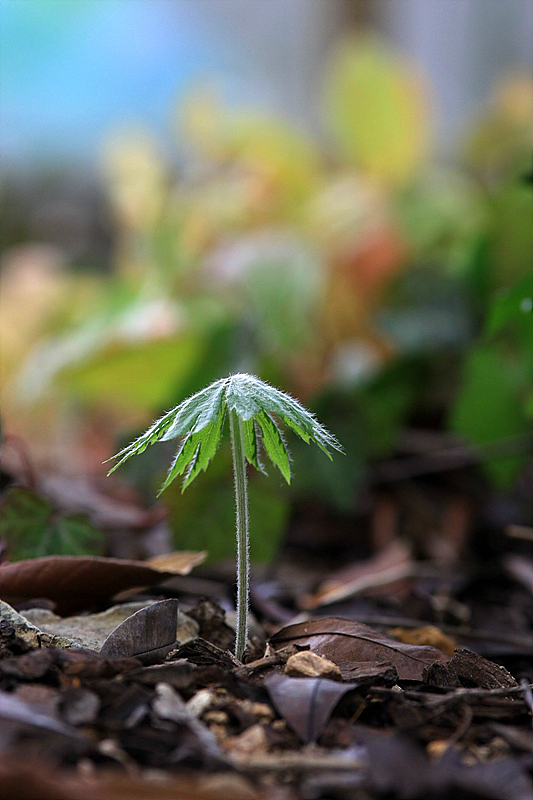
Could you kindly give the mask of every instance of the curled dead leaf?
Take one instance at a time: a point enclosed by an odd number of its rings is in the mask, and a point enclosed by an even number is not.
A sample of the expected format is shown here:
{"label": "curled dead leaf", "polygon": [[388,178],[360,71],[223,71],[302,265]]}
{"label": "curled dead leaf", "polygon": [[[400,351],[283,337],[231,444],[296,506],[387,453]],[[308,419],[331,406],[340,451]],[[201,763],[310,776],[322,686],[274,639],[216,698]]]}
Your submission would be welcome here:
{"label": "curled dead leaf", "polygon": [[294,678],[274,673],[265,680],[265,686],[276,709],[303,742],[307,743],[317,740],[339,701],[348,691],[356,688],[356,684],[341,683],[323,678]]}
{"label": "curled dead leaf", "polygon": [[176,643],[178,604],[177,598],[170,598],[145,607],[133,614],[116,627],[106,639],[100,651],[101,655],[110,658],[121,658],[133,656],[140,658],[144,664],[155,663],[163,658]]}

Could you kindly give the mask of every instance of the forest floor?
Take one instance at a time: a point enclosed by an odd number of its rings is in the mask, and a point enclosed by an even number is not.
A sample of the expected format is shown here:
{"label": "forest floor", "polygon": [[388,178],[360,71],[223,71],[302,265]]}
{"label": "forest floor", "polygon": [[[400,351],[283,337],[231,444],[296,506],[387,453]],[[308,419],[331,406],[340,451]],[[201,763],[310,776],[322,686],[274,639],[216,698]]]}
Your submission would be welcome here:
{"label": "forest floor", "polygon": [[[521,800],[533,799],[533,532],[500,497],[472,490],[465,476],[442,472],[431,479],[406,476],[371,491],[359,517],[339,517],[314,504],[302,504],[294,513],[279,560],[268,568],[255,568],[252,575],[250,640],[243,664],[234,657],[232,619],[233,565],[201,565],[202,555],[184,553],[152,561],[84,556],[52,556],[0,564],[0,783],[2,800],[343,800],[483,798]],[[3,475],[6,491],[21,487],[16,477]],[[111,515],[120,507],[107,498],[99,510]],[[152,516],[146,529],[161,523]]]}

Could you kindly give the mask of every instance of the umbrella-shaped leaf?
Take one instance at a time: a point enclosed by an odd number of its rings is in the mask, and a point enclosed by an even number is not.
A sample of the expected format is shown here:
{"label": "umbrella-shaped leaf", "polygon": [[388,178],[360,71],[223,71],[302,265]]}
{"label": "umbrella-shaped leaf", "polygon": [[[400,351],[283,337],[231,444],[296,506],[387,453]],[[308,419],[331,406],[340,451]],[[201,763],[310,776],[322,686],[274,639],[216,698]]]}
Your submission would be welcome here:
{"label": "umbrella-shaped leaf", "polygon": [[273,462],[280,470],[286,480],[290,482],[290,468],[287,448],[272,415],[287,425],[307,443],[313,441],[331,458],[329,448],[343,451],[336,439],[298,402],[287,394],[248,374],[235,374],[215,382],[184,401],[151,425],[147,431],[117,454],[118,461],[110,473],[132,456],[141,453],[150,445],[157,441],[183,437],[183,440],[163,486],[161,492],[179,475],[186,475],[183,489],[191,483],[201,470],[205,470],[215,451],[221,435],[226,410],[236,413],[243,427],[244,446],[246,459],[254,466],[263,471],[258,455],[258,441],[259,429],[265,450]]}

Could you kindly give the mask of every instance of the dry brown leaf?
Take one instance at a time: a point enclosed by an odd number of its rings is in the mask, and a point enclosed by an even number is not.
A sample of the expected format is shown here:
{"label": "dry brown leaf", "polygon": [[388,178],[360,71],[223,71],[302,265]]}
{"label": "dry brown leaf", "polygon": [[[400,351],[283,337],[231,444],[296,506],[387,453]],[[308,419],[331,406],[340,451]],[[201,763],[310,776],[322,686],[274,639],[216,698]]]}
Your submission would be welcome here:
{"label": "dry brown leaf", "polygon": [[170,577],[175,573],[154,568],[142,562],[111,558],[84,556],[49,556],[0,565],[0,598],[12,605],[16,605],[23,601],[36,598],[47,598],[55,603],[57,613],[63,616],[94,608],[107,601],[117,593],[131,587],[144,587],[157,584]]}
{"label": "dry brown leaf", "polygon": [[265,680],[265,686],[276,709],[298,736],[302,742],[307,743],[317,740],[328,721],[335,707],[343,696],[349,691],[356,688],[356,684],[341,683],[323,678],[294,678],[274,673]]}
{"label": "dry brown leaf", "polygon": [[176,643],[178,600],[173,597],[148,606],[138,611],[118,625],[107,637],[100,651],[106,658],[122,658],[134,656],[140,658],[144,664],[155,663],[163,658]]}
{"label": "dry brown leaf", "polygon": [[402,593],[409,589],[413,575],[413,562],[410,550],[405,544],[396,539],[388,546],[373,557],[367,560],[357,562],[331,575],[322,583],[314,594],[303,597],[299,604],[301,608],[310,609],[340,601],[361,593],[376,595],[388,595]]}
{"label": "dry brown leaf", "polygon": [[0,760],[0,784],[2,788],[2,800],[26,800],[29,796],[37,800],[200,800],[266,800],[268,793],[255,789],[245,777],[232,773],[203,774],[198,777],[161,772],[152,778],[141,774],[125,774],[116,770],[104,770],[94,774],[82,774],[71,771],[55,770],[41,761],[10,755]]}
{"label": "dry brown leaf", "polygon": [[339,666],[344,675],[359,662],[376,661],[391,663],[396,669],[399,679],[421,680],[424,668],[437,661],[448,661],[449,657],[434,647],[409,645],[392,639],[359,622],[340,618],[328,618],[288,626],[275,633],[270,642],[276,649],[290,644],[309,645],[311,650],[329,659]]}
{"label": "dry brown leaf", "polygon": [[146,564],[155,569],[166,571],[181,575],[188,575],[194,567],[199,565],[204,562],[208,555],[208,551],[176,551],[168,554],[155,556],[147,559]]}

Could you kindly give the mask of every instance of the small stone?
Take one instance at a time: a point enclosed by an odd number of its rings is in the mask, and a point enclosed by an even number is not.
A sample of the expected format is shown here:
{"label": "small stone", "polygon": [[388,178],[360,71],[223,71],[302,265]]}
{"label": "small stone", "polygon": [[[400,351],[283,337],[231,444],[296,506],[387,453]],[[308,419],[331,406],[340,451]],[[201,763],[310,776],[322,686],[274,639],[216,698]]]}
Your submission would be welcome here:
{"label": "small stone", "polygon": [[211,710],[204,713],[203,720],[206,724],[211,725],[209,724],[225,725],[229,722],[229,718],[226,712],[219,710]]}
{"label": "small stone", "polygon": [[293,677],[306,677],[325,678],[342,681],[342,675],[338,666],[328,659],[309,650],[305,650],[290,656],[286,663],[284,671],[286,675]]}
{"label": "small stone", "polygon": [[200,718],[205,713],[213,709],[216,705],[218,700],[216,694],[210,689],[205,688],[196,692],[186,703],[187,710],[195,717]]}
{"label": "small stone", "polygon": [[249,756],[267,753],[267,739],[265,729],[261,724],[257,723],[248,728],[238,736],[228,738],[224,744],[224,749],[237,761],[241,760],[245,761]]}

